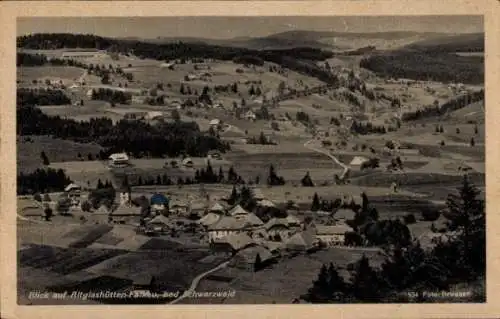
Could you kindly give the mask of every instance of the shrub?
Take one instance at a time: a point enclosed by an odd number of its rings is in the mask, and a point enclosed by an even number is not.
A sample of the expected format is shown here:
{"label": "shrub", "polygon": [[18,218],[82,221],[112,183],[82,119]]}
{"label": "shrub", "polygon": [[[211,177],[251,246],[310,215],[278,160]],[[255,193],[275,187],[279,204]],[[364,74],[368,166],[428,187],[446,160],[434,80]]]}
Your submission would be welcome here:
{"label": "shrub", "polygon": [[404,221],[406,225],[407,223],[407,225],[416,223],[416,219],[414,215],[413,214],[409,214],[405,216],[404,217]]}
{"label": "shrub", "polygon": [[42,202],[42,198],[40,193],[36,193],[35,195],[34,193],[33,199],[38,202]]}

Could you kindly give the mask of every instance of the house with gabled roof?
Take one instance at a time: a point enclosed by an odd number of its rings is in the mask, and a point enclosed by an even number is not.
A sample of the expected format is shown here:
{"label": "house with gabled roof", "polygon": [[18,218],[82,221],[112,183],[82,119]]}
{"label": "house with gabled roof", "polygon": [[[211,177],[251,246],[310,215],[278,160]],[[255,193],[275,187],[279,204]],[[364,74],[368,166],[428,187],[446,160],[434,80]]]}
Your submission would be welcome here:
{"label": "house with gabled roof", "polygon": [[315,250],[318,246],[318,242],[316,238],[315,239],[315,234],[310,231],[302,231],[304,232],[297,233],[291,237],[284,243],[284,247],[286,251],[293,252],[305,252]]}
{"label": "house with gabled roof", "polygon": [[257,245],[255,241],[245,233],[234,233],[219,239],[211,241],[211,245],[212,249],[216,251],[220,251],[234,254],[239,251],[245,248]]}
{"label": "house with gabled roof", "polygon": [[198,223],[206,227],[207,227],[214,224],[220,220],[221,216],[222,215],[215,213],[211,212],[209,213],[201,218],[201,219],[197,221]]}
{"label": "house with gabled roof", "polygon": [[277,258],[269,250],[262,246],[252,246],[243,249],[237,252],[233,257],[229,263],[229,266],[249,271],[257,271],[261,269]]}
{"label": "house with gabled roof", "polygon": [[247,229],[251,228],[247,223],[245,219],[241,218],[237,218],[230,216],[223,216],[215,223],[209,226],[208,227],[208,237],[209,241],[213,241],[218,240],[222,238],[231,234],[242,232]]}
{"label": "house with gabled roof", "polygon": [[229,212],[230,217],[231,216],[244,215],[250,214],[246,210],[239,205],[234,206]]}
{"label": "house with gabled roof", "polygon": [[321,243],[327,246],[335,246],[344,245],[345,241],[345,234],[353,229],[345,224],[338,224],[336,225],[316,225],[314,228],[316,232],[316,239]]}
{"label": "house with gabled roof", "polygon": [[225,208],[219,203],[215,203],[209,210],[210,212],[218,214],[223,214],[225,212]]}

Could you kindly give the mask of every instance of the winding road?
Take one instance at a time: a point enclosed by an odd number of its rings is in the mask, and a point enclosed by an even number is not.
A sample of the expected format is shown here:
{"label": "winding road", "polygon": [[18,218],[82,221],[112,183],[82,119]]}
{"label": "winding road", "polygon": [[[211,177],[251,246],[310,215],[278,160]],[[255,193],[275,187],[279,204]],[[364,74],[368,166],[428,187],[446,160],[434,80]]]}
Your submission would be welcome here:
{"label": "winding road", "polygon": [[226,267],[229,263],[229,261],[226,261],[218,266],[203,273],[194,278],[189,289],[184,292],[180,297],[170,302],[170,304],[175,304],[184,299],[194,292],[199,283],[203,278],[211,273],[212,273]]}
{"label": "winding road", "polygon": [[340,178],[343,179],[346,174],[347,174],[349,170],[349,166],[343,163],[337,158],[328,151],[313,146],[310,144],[314,143],[314,140],[310,140],[303,144],[305,145],[303,146],[311,150],[325,155],[332,159],[335,163],[342,167],[344,171],[343,172]]}

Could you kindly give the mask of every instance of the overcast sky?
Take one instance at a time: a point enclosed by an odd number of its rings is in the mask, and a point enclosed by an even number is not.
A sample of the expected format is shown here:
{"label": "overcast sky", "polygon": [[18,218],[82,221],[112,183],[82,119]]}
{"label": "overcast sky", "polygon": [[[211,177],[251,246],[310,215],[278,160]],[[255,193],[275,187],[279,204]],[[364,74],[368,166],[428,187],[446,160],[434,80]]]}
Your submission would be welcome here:
{"label": "overcast sky", "polygon": [[216,38],[251,37],[265,36],[275,33],[293,30],[358,32],[405,31],[460,33],[483,32],[483,16],[426,16],[348,17],[310,17],[141,17],[85,18],[18,18],[17,31],[18,35],[22,35],[34,33],[86,33],[112,37],[139,37],[143,38],[170,37],[193,37]]}

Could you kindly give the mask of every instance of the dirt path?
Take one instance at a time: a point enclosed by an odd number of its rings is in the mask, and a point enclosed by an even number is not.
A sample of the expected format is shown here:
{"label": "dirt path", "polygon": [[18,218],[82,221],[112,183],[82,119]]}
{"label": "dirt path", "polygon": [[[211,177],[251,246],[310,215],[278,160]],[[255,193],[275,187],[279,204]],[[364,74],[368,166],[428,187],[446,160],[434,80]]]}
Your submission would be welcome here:
{"label": "dirt path", "polygon": [[343,163],[337,158],[329,152],[329,151],[318,148],[311,145],[314,141],[315,140],[310,140],[305,143],[304,142],[304,147],[305,147],[311,150],[325,155],[332,159],[335,163],[342,167],[344,171],[343,172],[340,178],[342,179],[347,173],[349,170],[349,166]]}
{"label": "dirt path", "polygon": [[203,273],[194,278],[189,289],[185,291],[183,295],[169,303],[171,304],[175,304],[182,300],[186,298],[192,293],[194,292],[199,283],[203,278],[211,273],[212,273],[226,267],[230,261],[226,261],[218,266]]}

